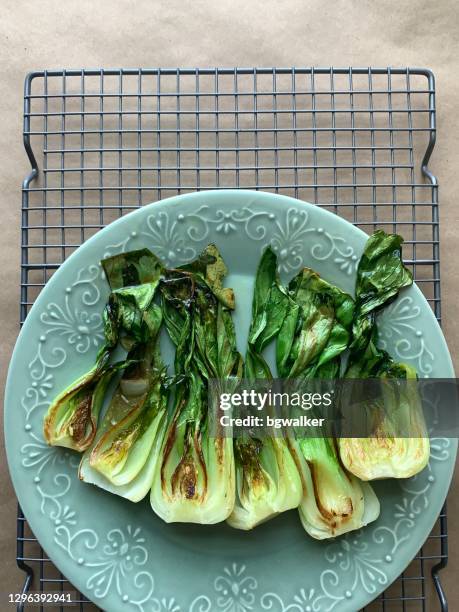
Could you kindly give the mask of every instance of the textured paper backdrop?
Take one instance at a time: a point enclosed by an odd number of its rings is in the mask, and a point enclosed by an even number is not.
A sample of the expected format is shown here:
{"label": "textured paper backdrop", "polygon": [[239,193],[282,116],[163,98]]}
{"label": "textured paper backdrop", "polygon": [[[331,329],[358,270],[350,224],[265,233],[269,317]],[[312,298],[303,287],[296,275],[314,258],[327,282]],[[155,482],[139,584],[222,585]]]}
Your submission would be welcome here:
{"label": "textured paper backdrop", "polygon": [[[458,137],[459,61],[459,13],[455,0],[404,2],[397,1],[317,0],[254,1],[248,0],[181,0],[158,1],[152,0],[63,0],[20,1],[2,0],[0,52],[1,87],[0,106],[2,123],[0,189],[2,232],[0,243],[1,320],[0,367],[2,391],[9,358],[18,329],[20,197],[20,183],[29,169],[21,143],[23,79],[28,71],[47,68],[115,67],[302,66],[418,66],[432,68],[437,80],[438,140],[430,166],[440,181],[441,254],[443,325],[457,371],[459,364],[459,320],[456,313],[459,288],[458,264],[459,206],[457,195],[459,159]],[[0,471],[0,554],[2,561],[0,593],[19,590],[23,576],[15,567],[15,529],[16,503],[4,458],[2,440]],[[457,474],[449,500],[450,565],[442,574],[452,610],[459,606],[459,586],[456,578],[459,566],[459,502]]]}

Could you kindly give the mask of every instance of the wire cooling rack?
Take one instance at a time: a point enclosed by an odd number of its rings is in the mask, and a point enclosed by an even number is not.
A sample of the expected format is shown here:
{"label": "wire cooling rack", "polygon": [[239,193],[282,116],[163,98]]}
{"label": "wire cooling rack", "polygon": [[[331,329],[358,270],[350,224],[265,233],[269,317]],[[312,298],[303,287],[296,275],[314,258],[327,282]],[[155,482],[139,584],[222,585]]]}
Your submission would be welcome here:
{"label": "wire cooling rack", "polygon": [[[39,292],[56,269],[81,243],[113,220],[146,203],[195,190],[236,187],[274,191],[312,202],[341,216],[369,232],[380,227],[402,234],[405,239],[404,255],[433,310],[440,321],[440,286],[437,182],[427,165],[435,143],[435,89],[433,73],[425,69],[323,68],[235,69],[171,69],[63,70],[35,72],[26,77],[24,103],[24,145],[33,169],[22,185],[22,258],[20,319],[22,323]],[[447,563],[447,514],[443,511],[432,533],[404,574],[365,610],[371,611],[448,609],[438,573]],[[74,590],[43,552],[19,509],[17,524],[17,562],[25,574],[24,592],[31,588],[42,591]],[[77,607],[59,609],[89,612],[98,609],[79,593]]]}

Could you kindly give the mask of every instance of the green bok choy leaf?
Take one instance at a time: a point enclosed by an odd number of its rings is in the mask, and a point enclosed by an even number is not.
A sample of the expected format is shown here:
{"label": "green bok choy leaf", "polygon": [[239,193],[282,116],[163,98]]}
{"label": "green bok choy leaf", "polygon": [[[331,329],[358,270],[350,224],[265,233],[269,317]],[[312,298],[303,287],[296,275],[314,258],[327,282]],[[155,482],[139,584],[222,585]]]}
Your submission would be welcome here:
{"label": "green bok choy leaf", "polygon": [[[283,377],[293,379],[300,384],[302,380],[317,378],[334,378],[339,376],[341,355],[349,344],[354,305],[351,297],[322,279],[310,269],[305,268],[290,282],[288,290],[289,298],[294,304],[279,333],[277,345],[277,357],[278,369]],[[316,539],[330,538],[359,528],[376,519],[379,514],[379,503],[370,485],[361,482],[352,474],[345,470],[341,464],[334,439],[324,437],[318,429],[314,435],[300,439],[289,438],[290,448],[303,480],[303,497],[299,506],[300,517],[305,530]]]}
{"label": "green bok choy leaf", "polygon": [[[348,368],[345,374],[346,378],[381,378],[389,381],[379,401],[372,401],[365,409],[373,424],[372,435],[368,438],[340,438],[339,445],[341,458],[346,468],[363,480],[371,480],[381,478],[405,478],[413,476],[424,468],[428,461],[430,453],[430,446],[419,395],[415,384],[408,383],[417,379],[416,371],[409,365],[395,362],[388,353],[378,348],[376,317],[378,311],[395,299],[401,289],[412,284],[412,274],[403,264],[401,247],[403,240],[400,236],[380,231],[374,233],[368,240],[358,267],[356,286],[356,306],[353,324]],[[400,391],[396,393],[395,379],[401,379]],[[399,431],[404,431],[404,437],[396,437]]]}
{"label": "green bok choy leaf", "polygon": [[170,270],[161,285],[162,304],[165,326],[176,349],[175,370],[176,387],[173,416],[167,430],[155,472],[150,500],[153,509],[165,522],[186,522],[210,524],[225,520],[233,509],[235,493],[234,458],[231,438],[209,435],[209,420],[207,400],[208,380],[241,376],[242,360],[236,348],[235,334],[230,309],[234,307],[234,293],[222,284],[227,272],[223,259],[214,245],[210,245],[196,261],[176,270]]}
{"label": "green bok choy leaf", "polygon": [[[116,256],[102,262],[108,279],[113,290],[109,298],[110,317],[118,331],[120,341],[124,347],[129,347],[125,369],[99,426],[94,441],[84,455],[80,464],[79,473],[81,479],[134,501],[138,501],[146,495],[151,486],[155,464],[165,427],[167,406],[167,393],[164,367],[161,360],[157,340],[162,321],[161,308],[152,302],[163,270],[157,258],[146,250],[142,250]],[[138,283],[125,287],[122,283]]]}
{"label": "green bok choy leaf", "polygon": [[[146,249],[116,256],[102,262],[107,279],[113,290],[103,314],[105,340],[97,356],[95,365],[60,393],[51,404],[44,419],[44,436],[48,444],[66,447],[81,452],[87,449],[94,441],[99,415],[107,388],[115,372],[120,368],[122,364],[110,365],[109,360],[119,341],[128,346],[140,341],[149,335],[149,326],[155,323],[149,320],[151,314],[150,308],[162,270],[162,266],[157,258]],[[143,283],[136,286],[125,287],[123,283]],[[126,271],[125,276],[120,272],[124,265]]]}
{"label": "green bok choy leaf", "polygon": [[[248,530],[280,513],[298,506],[302,495],[301,479],[286,442],[283,438],[273,437],[262,439],[252,438],[248,434],[235,440],[234,445],[236,464],[236,501],[234,509],[227,522],[231,526],[239,529]],[[252,309],[252,319],[249,334],[244,376],[247,380],[272,379],[271,371],[262,354],[265,347],[277,336],[289,309],[290,303],[279,281],[277,270],[277,257],[269,247],[263,254],[258,267],[255,284]]]}

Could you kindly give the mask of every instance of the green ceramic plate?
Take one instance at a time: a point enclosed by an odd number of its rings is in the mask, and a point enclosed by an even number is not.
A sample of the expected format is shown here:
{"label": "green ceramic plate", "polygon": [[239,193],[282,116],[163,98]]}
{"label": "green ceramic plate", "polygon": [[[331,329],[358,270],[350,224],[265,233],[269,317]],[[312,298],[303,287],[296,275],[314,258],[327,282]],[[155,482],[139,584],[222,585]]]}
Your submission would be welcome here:
{"label": "green ceramic plate", "polygon": [[[21,506],[33,530],[50,558],[75,586],[108,612],[243,612],[269,610],[273,612],[356,611],[389,585],[409,563],[430,531],[445,499],[455,462],[457,440],[433,439],[430,465],[419,475],[411,480],[379,482],[375,485],[383,507],[379,520],[363,530],[329,542],[316,542],[305,534],[295,511],[287,513],[247,534],[225,526],[166,525],[153,514],[147,500],[136,505],[77,481],[78,455],[45,445],[42,435],[42,418],[52,397],[91,365],[102,338],[101,312],[108,292],[98,261],[107,255],[147,246],[171,265],[193,259],[210,241],[218,244],[231,272],[228,283],[236,289],[238,341],[242,350],[248,329],[254,273],[262,250],[269,244],[277,251],[282,274],[289,276],[306,264],[345,290],[353,291],[357,263],[365,242],[365,234],[340,218],[306,203],[269,193],[232,190],[196,193],[166,200],[143,208],[115,222],[89,240],[60,267],[40,295],[28,317],[17,342],[8,375],[5,412],[6,445],[10,470]],[[428,304],[417,287],[411,287],[383,313],[379,320],[383,342],[394,356],[414,364],[421,376],[454,377],[452,365],[442,333]]]}

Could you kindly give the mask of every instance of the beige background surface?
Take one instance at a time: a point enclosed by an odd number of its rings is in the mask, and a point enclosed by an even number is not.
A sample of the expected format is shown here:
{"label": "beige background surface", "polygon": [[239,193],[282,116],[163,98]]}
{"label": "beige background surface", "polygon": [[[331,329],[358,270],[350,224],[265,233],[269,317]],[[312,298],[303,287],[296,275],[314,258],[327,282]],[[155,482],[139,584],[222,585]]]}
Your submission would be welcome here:
{"label": "beige background surface", "polygon": [[[20,183],[28,168],[21,143],[23,78],[28,71],[45,68],[181,66],[348,66],[420,66],[432,68],[437,78],[438,139],[431,165],[440,182],[443,301],[443,326],[457,370],[459,365],[459,321],[457,315],[459,280],[457,272],[459,204],[457,200],[457,171],[459,164],[457,101],[459,97],[459,13],[455,0],[421,0],[417,2],[349,0],[262,0],[194,0],[170,1],[140,0],[62,0],[20,1],[2,0],[0,23],[0,64],[1,78],[0,115],[2,125],[1,138],[0,206],[2,225],[0,248],[1,325],[0,372],[2,390],[9,358],[18,328]],[[17,590],[23,580],[14,563],[16,502],[9,478],[3,453],[0,465],[0,593]],[[443,575],[452,610],[459,609],[459,587],[457,580],[459,565],[459,495],[457,475],[449,498],[450,534],[450,565]]]}

